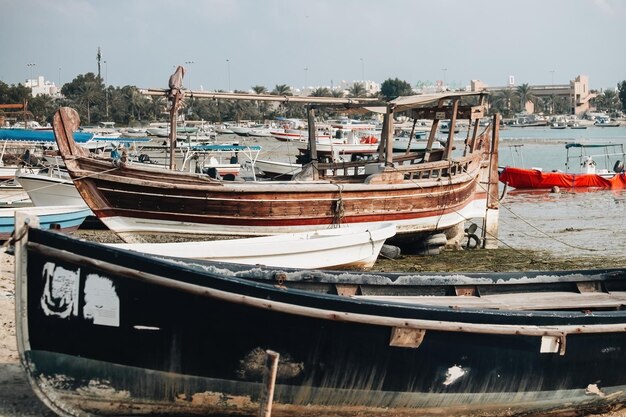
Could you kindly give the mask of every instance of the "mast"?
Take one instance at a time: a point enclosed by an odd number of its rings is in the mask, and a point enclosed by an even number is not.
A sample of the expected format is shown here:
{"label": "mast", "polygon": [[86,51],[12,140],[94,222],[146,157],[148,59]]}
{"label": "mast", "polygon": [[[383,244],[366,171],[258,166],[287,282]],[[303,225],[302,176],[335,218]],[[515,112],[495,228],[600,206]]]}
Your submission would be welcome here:
{"label": "mast", "polygon": [[315,112],[315,106],[309,105],[307,108],[308,135],[310,156],[313,167],[313,171],[314,179],[319,179],[319,174],[317,168],[317,164],[318,160],[316,139]]}

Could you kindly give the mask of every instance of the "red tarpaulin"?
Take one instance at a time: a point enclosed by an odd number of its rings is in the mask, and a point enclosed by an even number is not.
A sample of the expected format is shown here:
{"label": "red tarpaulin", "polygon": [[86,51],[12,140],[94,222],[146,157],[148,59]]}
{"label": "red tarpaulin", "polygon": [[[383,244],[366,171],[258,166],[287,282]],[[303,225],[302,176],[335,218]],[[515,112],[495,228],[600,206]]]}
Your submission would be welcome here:
{"label": "red tarpaulin", "polygon": [[591,187],[609,189],[626,189],[626,178],[624,173],[616,174],[611,178],[605,178],[597,174],[577,174],[557,172],[543,172],[538,170],[509,167],[505,167],[499,176],[499,180],[511,187],[518,189],[549,189],[556,186],[563,188],[576,188]]}

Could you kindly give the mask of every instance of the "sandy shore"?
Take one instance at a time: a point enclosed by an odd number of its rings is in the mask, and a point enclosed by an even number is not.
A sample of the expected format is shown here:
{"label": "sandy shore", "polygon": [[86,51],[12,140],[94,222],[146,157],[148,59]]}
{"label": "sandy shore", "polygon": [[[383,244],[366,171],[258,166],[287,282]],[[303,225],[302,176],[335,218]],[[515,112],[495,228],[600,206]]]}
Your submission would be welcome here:
{"label": "sandy shore", "polygon": [[15,333],[15,310],[14,299],[15,295],[14,280],[14,258],[2,252],[0,260],[1,265],[0,276],[0,400],[0,417],[29,417],[52,416],[56,415],[40,402],[30,387],[25,374],[19,362]]}

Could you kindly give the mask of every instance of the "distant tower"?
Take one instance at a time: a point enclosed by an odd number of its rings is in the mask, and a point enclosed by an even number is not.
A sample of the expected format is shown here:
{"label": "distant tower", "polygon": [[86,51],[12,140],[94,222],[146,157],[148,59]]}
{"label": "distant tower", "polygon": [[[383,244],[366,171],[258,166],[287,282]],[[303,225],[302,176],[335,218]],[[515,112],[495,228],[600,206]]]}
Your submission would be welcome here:
{"label": "distant tower", "polygon": [[509,87],[513,87],[515,84],[514,76],[512,75],[509,76],[508,85]]}
{"label": "distant tower", "polygon": [[98,47],[97,52],[97,58],[98,74],[98,78],[101,79],[101,51],[100,47]]}

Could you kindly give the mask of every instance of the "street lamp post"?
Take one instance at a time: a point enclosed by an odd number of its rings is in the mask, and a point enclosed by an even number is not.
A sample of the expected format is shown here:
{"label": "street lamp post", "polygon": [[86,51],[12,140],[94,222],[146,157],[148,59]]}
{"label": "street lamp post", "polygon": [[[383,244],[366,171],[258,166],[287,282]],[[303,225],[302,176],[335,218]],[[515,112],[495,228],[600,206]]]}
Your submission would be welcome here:
{"label": "street lamp post", "polygon": [[231,90],[231,79],[230,64],[230,60],[228,59],[226,59],[228,75],[228,92],[232,91]]}
{"label": "street lamp post", "polygon": [[305,77],[304,88],[305,89],[307,88],[308,80],[308,67],[305,67],[304,69],[305,73]]}
{"label": "street lamp post", "polygon": [[360,58],[361,64],[362,79],[363,83],[365,81],[364,70],[364,58]]}
{"label": "street lamp post", "polygon": [[106,60],[102,62],[105,64],[105,110],[107,121],[109,117],[108,98],[108,64]]}
{"label": "street lamp post", "polygon": [[33,71],[36,64],[34,63],[27,63],[26,65],[29,69],[30,70],[29,73],[30,75],[29,82],[32,92],[33,84]]}
{"label": "street lamp post", "polygon": [[[185,61],[185,64],[189,66],[189,67],[196,62],[192,60],[190,61]],[[188,76],[188,89],[191,90],[190,76]]]}

